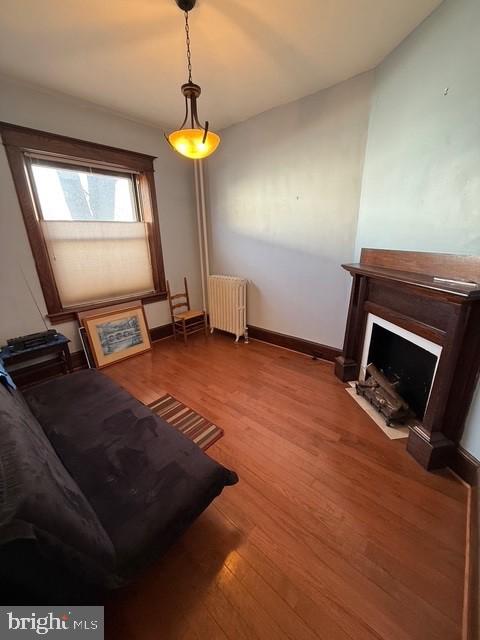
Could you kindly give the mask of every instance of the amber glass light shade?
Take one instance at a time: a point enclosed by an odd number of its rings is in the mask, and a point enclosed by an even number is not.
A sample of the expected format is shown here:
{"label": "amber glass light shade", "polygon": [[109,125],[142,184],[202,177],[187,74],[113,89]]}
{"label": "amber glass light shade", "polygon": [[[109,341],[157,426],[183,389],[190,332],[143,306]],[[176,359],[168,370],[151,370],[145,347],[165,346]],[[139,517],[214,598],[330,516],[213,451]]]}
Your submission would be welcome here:
{"label": "amber glass light shade", "polygon": [[182,155],[191,159],[200,159],[205,158],[212,154],[217,148],[220,142],[220,137],[214,132],[208,131],[206,137],[205,142],[203,142],[204,130],[195,128],[196,129],[181,129],[173,132],[167,137],[170,143],[176,151]]}

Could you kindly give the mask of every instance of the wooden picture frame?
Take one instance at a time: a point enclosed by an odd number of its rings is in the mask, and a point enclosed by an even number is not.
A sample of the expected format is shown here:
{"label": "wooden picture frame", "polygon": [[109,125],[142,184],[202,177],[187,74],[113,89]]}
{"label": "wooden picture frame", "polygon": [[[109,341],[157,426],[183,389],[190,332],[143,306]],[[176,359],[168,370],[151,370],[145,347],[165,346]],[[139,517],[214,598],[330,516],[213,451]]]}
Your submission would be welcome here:
{"label": "wooden picture frame", "polygon": [[86,314],[80,319],[86,330],[93,357],[96,365],[99,369],[151,350],[150,336],[142,303],[135,305],[125,305],[125,308],[112,307]]}
{"label": "wooden picture frame", "polygon": [[140,299],[136,299],[128,302],[121,302],[99,308],[85,310],[76,312],[76,316],[80,326],[85,326],[85,320],[91,318],[119,311],[134,309],[142,306],[142,302]]}

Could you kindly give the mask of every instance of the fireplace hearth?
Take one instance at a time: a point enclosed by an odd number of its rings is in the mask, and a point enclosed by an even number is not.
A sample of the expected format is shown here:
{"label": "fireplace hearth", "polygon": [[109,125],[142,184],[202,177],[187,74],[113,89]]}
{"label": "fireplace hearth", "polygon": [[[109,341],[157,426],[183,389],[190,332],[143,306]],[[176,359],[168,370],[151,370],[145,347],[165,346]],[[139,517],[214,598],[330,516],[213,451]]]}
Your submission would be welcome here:
{"label": "fireplace hearth", "polygon": [[[360,264],[341,265],[352,274],[353,280],[343,350],[335,365],[335,374],[343,381],[368,382],[367,368],[371,363],[391,388],[416,416],[410,427],[407,449],[415,459],[428,470],[450,465],[456,452],[478,377],[480,362],[480,257],[416,252],[362,249]],[[392,411],[398,404],[390,403]]]}

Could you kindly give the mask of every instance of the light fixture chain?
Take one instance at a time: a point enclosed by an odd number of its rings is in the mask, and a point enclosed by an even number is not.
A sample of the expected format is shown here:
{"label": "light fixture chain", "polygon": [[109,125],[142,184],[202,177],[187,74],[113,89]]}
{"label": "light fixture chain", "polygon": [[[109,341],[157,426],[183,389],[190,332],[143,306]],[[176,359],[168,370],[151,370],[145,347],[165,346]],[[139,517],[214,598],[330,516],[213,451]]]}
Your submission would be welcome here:
{"label": "light fixture chain", "polygon": [[192,66],[191,62],[190,39],[190,35],[188,17],[188,11],[185,11],[185,31],[186,37],[187,57],[188,79],[188,83],[192,83]]}

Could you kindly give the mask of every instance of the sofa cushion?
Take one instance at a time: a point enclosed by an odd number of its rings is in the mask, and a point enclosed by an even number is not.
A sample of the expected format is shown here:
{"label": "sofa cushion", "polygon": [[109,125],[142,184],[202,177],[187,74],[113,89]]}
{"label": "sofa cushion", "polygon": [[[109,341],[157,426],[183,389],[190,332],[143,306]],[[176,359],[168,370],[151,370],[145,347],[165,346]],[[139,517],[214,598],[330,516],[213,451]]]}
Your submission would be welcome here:
{"label": "sofa cushion", "polygon": [[59,459],[38,422],[29,409],[20,393],[0,384],[0,544],[29,539],[40,543],[46,558],[68,567],[89,582],[110,584],[109,576],[114,565],[114,550],[110,540],[90,505]]}
{"label": "sofa cushion", "polygon": [[237,482],[236,475],[205,455],[201,449],[107,377],[95,370],[85,370],[46,382],[27,391],[25,397],[66,467],[88,499],[113,542],[117,554],[119,571],[128,575],[166,549],[227,485]]}

